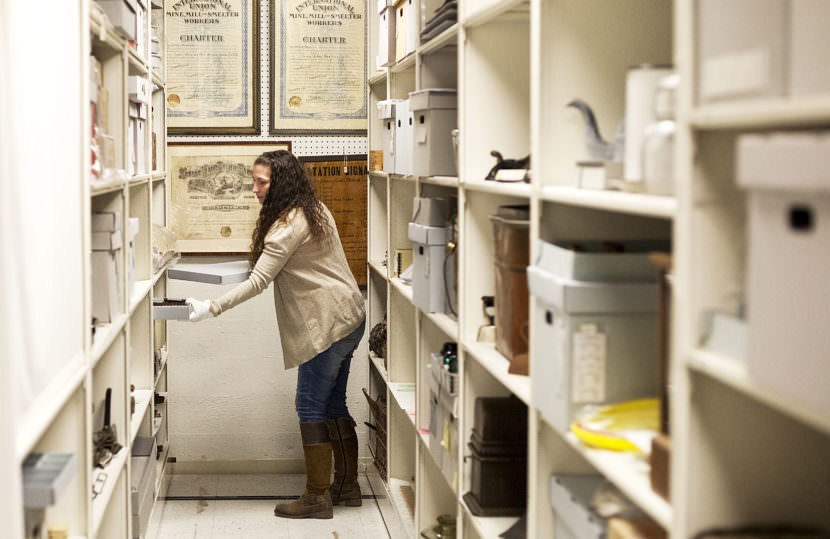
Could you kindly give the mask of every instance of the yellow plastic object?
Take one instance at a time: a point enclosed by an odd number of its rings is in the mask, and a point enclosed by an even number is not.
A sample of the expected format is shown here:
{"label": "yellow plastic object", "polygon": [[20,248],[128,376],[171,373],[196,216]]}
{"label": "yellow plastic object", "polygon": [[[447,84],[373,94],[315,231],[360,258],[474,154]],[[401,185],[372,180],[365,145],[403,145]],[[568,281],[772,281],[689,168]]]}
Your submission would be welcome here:
{"label": "yellow plastic object", "polygon": [[656,431],[659,426],[659,401],[655,399],[642,399],[602,407],[574,422],[571,426],[572,431],[584,444],[603,449],[641,453],[644,452],[626,437],[626,431]]}

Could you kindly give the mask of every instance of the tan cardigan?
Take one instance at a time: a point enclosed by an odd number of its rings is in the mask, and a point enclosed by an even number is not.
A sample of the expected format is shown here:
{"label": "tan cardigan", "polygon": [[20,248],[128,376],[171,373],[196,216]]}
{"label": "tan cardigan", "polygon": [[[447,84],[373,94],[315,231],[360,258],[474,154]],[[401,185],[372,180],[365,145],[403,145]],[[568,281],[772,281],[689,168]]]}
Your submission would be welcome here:
{"label": "tan cardigan", "polygon": [[295,367],[309,360],[355,330],[365,317],[364,300],[349,267],[332,216],[326,207],[324,214],[335,232],[330,240],[319,242],[312,239],[303,211],[292,210],[285,222],[276,222],[267,234],[263,251],[248,279],[211,303],[211,310],[215,316],[262,292],[274,280],[274,301],[286,370]]}

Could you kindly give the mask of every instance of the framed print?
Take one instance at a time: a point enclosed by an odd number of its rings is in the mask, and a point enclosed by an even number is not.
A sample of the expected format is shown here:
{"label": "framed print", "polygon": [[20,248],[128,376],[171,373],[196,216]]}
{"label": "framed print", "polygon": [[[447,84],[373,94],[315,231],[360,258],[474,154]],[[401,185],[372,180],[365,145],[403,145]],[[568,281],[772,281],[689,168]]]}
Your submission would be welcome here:
{"label": "framed print", "polygon": [[334,218],[350,269],[359,285],[365,285],[367,281],[367,156],[365,155],[297,157],[304,165],[317,194],[321,201],[328,207]]}
{"label": "framed print", "polygon": [[260,133],[259,66],[259,0],[231,0],[196,2],[185,0],[165,0],[167,56],[167,114],[169,135],[194,135],[217,134],[236,135]]}
{"label": "framed print", "polygon": [[256,158],[266,151],[291,150],[291,142],[240,142],[236,143],[214,142],[186,143],[168,142],[169,171],[171,184],[170,225],[177,238],[177,248],[181,253],[200,254],[248,254],[252,232],[261,206],[253,194],[252,166]]}
{"label": "framed print", "polygon": [[270,129],[272,134],[362,134],[367,130],[366,11],[367,0],[272,0],[270,22],[270,80]]}

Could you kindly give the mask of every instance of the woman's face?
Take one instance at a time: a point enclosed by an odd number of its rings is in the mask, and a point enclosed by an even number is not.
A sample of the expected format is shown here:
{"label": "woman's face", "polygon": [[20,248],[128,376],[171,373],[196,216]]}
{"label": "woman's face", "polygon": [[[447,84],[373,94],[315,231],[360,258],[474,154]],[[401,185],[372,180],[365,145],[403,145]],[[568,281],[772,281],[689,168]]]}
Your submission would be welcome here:
{"label": "woman's face", "polygon": [[252,175],[253,179],[253,186],[252,190],[261,205],[262,204],[270,186],[271,181],[270,178],[270,167],[266,165],[258,164],[253,165],[253,171]]}

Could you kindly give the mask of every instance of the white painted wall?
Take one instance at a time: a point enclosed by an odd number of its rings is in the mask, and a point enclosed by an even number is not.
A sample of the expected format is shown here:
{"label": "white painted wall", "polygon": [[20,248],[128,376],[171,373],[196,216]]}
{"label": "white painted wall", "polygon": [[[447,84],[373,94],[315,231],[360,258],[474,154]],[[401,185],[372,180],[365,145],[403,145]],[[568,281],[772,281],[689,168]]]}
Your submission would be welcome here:
{"label": "white painted wall", "polygon": [[[288,465],[297,465],[302,456],[298,419],[294,407],[297,369],[284,370],[273,302],[273,291],[270,286],[266,291],[216,318],[197,323],[168,322],[168,343],[171,359],[168,367],[169,429],[172,455],[180,462],[245,461],[283,460]],[[368,383],[368,348],[365,335],[352,361],[346,402],[357,423],[362,458],[370,456],[365,444],[369,430],[363,423],[368,418],[368,406],[361,391]],[[234,285],[219,286],[170,279],[168,286],[168,297],[217,298]],[[203,262],[229,260],[217,258]]]}

